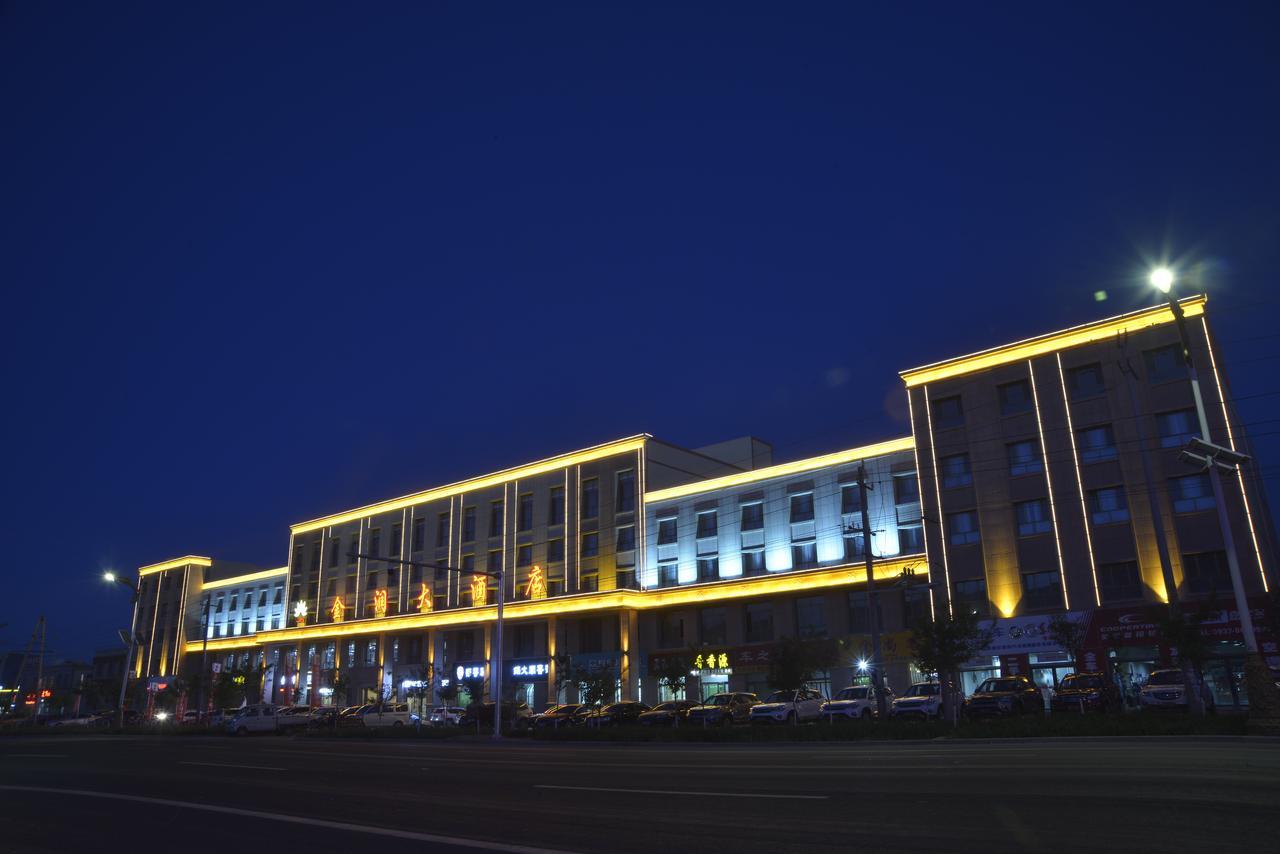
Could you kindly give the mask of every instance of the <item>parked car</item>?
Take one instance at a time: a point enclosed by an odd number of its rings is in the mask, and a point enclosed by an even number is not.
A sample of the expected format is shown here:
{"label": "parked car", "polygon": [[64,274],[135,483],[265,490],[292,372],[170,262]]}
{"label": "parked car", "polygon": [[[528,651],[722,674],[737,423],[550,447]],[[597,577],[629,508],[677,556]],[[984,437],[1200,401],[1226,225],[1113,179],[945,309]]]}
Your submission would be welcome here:
{"label": "parked car", "polygon": [[462,716],[465,712],[465,709],[458,707],[436,707],[430,713],[428,719],[429,726],[452,726],[457,725]]}
{"label": "parked car", "polygon": [[685,723],[696,726],[727,726],[737,723],[746,723],[751,721],[752,709],[761,702],[755,694],[739,692],[726,692],[710,696],[701,703],[690,708],[685,717]]}
{"label": "parked car", "polygon": [[223,709],[216,709],[211,712],[209,718],[209,726],[219,728],[223,727],[241,710],[238,708],[225,708]]}
{"label": "parked car", "polygon": [[365,727],[373,728],[386,727],[398,727],[418,723],[418,716],[411,713],[407,704],[403,703],[389,703],[387,704],[371,704],[363,708],[360,714]]}
{"label": "parked car", "polygon": [[961,713],[967,718],[1013,716],[1028,714],[1043,714],[1043,697],[1039,689],[1028,677],[1019,675],[985,679],[962,704]]}
{"label": "parked car", "polygon": [[688,711],[698,704],[691,701],[668,701],[660,703],[638,717],[637,722],[644,726],[664,726],[677,727],[681,725],[687,717]]}
{"label": "parked car", "polygon": [[[486,727],[491,730],[493,726],[495,705],[492,700],[481,703],[474,703],[465,710],[458,723],[459,727],[470,727],[484,730]],[[529,728],[529,723],[532,713],[527,704],[523,703],[504,702],[502,708],[502,726],[504,730],[522,731]]]}
{"label": "parked car", "polygon": [[364,722],[362,715],[363,710],[367,708],[368,704],[347,707],[338,713],[337,724],[340,727],[363,726]]}
{"label": "parked car", "polygon": [[181,725],[191,726],[201,724],[201,714],[198,710],[192,709],[185,710],[181,717],[177,722]]}
{"label": "parked car", "polygon": [[926,720],[932,718],[941,718],[946,714],[942,700],[940,683],[934,682],[921,682],[912,684],[906,692],[892,701],[889,713],[890,718],[917,719]]}
{"label": "parked car", "polygon": [[224,724],[227,731],[236,735],[246,735],[256,732],[275,732],[277,728],[276,716],[277,708],[274,704],[251,704],[240,709],[236,715]]}
{"label": "parked car", "polygon": [[[1185,711],[1187,707],[1182,670],[1171,668],[1153,671],[1139,692],[1140,707],[1144,710],[1172,709]],[[1202,680],[1201,685],[1201,695],[1207,712],[1215,712],[1215,704],[1212,694]]]}
{"label": "parked car", "polygon": [[55,727],[65,727],[88,726],[96,724],[98,716],[86,714],[84,715],[71,716],[49,721],[46,726]]}
{"label": "parked car", "polygon": [[539,715],[532,725],[537,729],[551,729],[582,724],[591,709],[587,705],[573,703],[560,705]]}
{"label": "parked car", "polygon": [[[820,711],[821,717],[831,723],[853,721],[869,721],[878,715],[876,687],[871,685],[845,687],[836,697],[822,705]],[[892,689],[884,687],[886,708],[890,705],[894,697]]]}
{"label": "parked car", "polygon": [[330,727],[335,726],[340,710],[335,707],[329,706],[322,706],[311,710],[307,724],[311,728]]}
{"label": "parked car", "polygon": [[824,699],[818,692],[807,688],[796,690],[777,691],[770,695],[766,700],[750,707],[750,723],[755,724],[775,723],[794,724],[818,719]]}
{"label": "parked car", "polygon": [[294,705],[279,709],[276,716],[278,728],[282,730],[297,729],[307,726],[311,721],[311,707],[303,705]]}
{"label": "parked car", "polygon": [[635,723],[641,714],[649,710],[649,706],[635,701],[624,701],[610,704],[592,712],[587,716],[586,725],[595,727],[614,726]]}
{"label": "parked car", "polygon": [[1122,704],[1119,692],[1113,681],[1102,672],[1084,672],[1068,675],[1063,679],[1051,700],[1052,712],[1063,713],[1095,711],[1104,712],[1120,710]]}

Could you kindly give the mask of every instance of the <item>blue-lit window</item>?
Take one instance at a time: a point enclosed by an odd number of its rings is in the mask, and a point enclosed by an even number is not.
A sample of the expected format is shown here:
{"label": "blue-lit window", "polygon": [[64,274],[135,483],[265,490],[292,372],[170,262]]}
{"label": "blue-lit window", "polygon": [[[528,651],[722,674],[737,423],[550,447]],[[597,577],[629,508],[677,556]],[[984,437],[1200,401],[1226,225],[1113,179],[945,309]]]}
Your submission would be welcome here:
{"label": "blue-lit window", "polygon": [[1189,441],[1199,433],[1198,419],[1195,411],[1191,409],[1185,409],[1156,415],[1158,434],[1160,438],[1160,446],[1164,448],[1180,448],[1186,446]]}
{"label": "blue-lit window", "polygon": [[587,519],[597,518],[599,512],[599,487],[597,479],[593,478],[583,481],[581,490],[582,494],[580,512],[580,518]]}
{"label": "blue-lit window", "polygon": [[659,585],[664,586],[671,586],[678,583],[678,564],[674,561],[658,563],[658,575]]}
{"label": "blue-lit window", "polygon": [[1007,447],[1010,476],[1016,476],[1043,472],[1043,464],[1038,444],[1031,440],[1010,443]]}
{"label": "blue-lit window", "polygon": [[1030,411],[1033,407],[1033,398],[1029,381],[1024,379],[1000,385],[997,390],[1001,412],[1004,416],[1019,414]]}
{"label": "blue-lit window", "polygon": [[581,553],[582,557],[594,557],[598,555],[599,538],[597,532],[583,533],[582,540]]}
{"label": "blue-lit window", "polygon": [[893,475],[894,497],[895,505],[918,503],[920,499],[918,478],[915,472]]}
{"label": "blue-lit window", "polygon": [[817,565],[816,543],[811,541],[804,543],[793,543],[792,548],[792,560],[793,568],[810,568]]}
{"label": "blue-lit window", "polygon": [[1055,571],[1040,572],[1026,573],[1022,575],[1023,589],[1023,598],[1021,604],[1023,608],[1037,610],[1062,607],[1062,592],[1059,573]]}
{"label": "blue-lit window", "polygon": [[1127,523],[1130,517],[1126,494],[1122,487],[1109,487],[1090,491],[1089,496],[1091,519],[1095,525]]}
{"label": "blue-lit window", "polygon": [[934,423],[937,428],[946,428],[959,426],[964,423],[964,415],[960,396],[953,396],[931,401],[931,407]]}
{"label": "blue-lit window", "polygon": [[717,580],[719,576],[718,557],[699,557],[697,560],[698,581],[710,581]]}
{"label": "blue-lit window", "polygon": [[1179,513],[1196,512],[1215,508],[1216,504],[1208,475],[1203,473],[1174,478],[1169,481],[1174,512]]}
{"label": "blue-lit window", "polygon": [[634,470],[626,470],[616,473],[616,492],[615,513],[633,512],[635,508],[636,492],[636,482]]}
{"label": "blue-lit window", "polygon": [[1102,367],[1100,363],[1070,369],[1067,373],[1068,389],[1072,400],[1079,400],[1097,396],[1104,394],[1106,390],[1103,378]]}
{"label": "blue-lit window", "polygon": [[916,554],[924,551],[924,541],[922,521],[908,524],[899,523],[898,532],[899,550],[900,554]]}
{"label": "blue-lit window", "polygon": [[862,504],[859,485],[855,483],[853,484],[843,484],[840,486],[841,492],[841,513],[847,515],[860,514]]}
{"label": "blue-lit window", "polygon": [[616,531],[616,551],[621,552],[631,551],[635,549],[635,525],[619,526]]}
{"label": "blue-lit window", "polygon": [[1025,537],[1048,533],[1052,530],[1050,514],[1047,502],[1042,498],[1018,503],[1015,506],[1017,516],[1019,536]]}
{"label": "blue-lit window", "polygon": [[528,567],[532,565],[533,561],[533,550],[532,545],[518,545],[517,552],[517,567]]}
{"label": "blue-lit window", "polygon": [[1183,356],[1181,344],[1179,343],[1143,352],[1149,382],[1158,383],[1187,377],[1187,369]]}
{"label": "blue-lit window", "polygon": [[561,537],[547,541],[547,559],[549,563],[556,563],[563,562],[564,558],[564,541]]}
{"label": "blue-lit window", "polygon": [[972,545],[980,542],[980,535],[976,513],[972,511],[965,511],[947,515],[949,535],[951,545]]}
{"label": "blue-lit window", "polygon": [[760,547],[755,549],[745,550],[741,551],[741,556],[743,571],[743,575],[757,575],[766,572],[766,563],[764,551]]}
{"label": "blue-lit window", "polygon": [[658,545],[670,545],[677,543],[678,533],[677,520],[675,516],[658,520]]}
{"label": "blue-lit window", "polygon": [[814,503],[812,492],[792,495],[790,499],[790,523],[796,523],[814,520]]}
{"label": "blue-lit window", "polygon": [[955,488],[970,485],[972,481],[972,475],[970,467],[969,455],[962,453],[941,458],[939,461],[941,469],[944,488]]}
{"label": "blue-lit window", "polygon": [[1080,463],[1085,464],[1116,459],[1117,453],[1113,431],[1111,425],[1102,425],[1077,431],[1077,444]]}
{"label": "blue-lit window", "polygon": [[741,530],[746,531],[763,529],[764,525],[764,510],[762,502],[754,502],[741,505]]}

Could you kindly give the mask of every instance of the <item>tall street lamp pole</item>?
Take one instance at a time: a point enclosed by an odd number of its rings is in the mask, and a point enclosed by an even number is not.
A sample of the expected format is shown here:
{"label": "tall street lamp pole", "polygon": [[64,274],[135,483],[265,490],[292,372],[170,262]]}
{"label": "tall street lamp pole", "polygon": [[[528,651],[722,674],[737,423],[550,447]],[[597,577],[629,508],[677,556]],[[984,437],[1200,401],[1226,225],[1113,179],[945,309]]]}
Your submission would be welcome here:
{"label": "tall street lamp pole", "polygon": [[117,727],[124,728],[124,721],[125,701],[129,676],[136,644],[136,625],[137,605],[140,594],[140,578],[136,584],[116,575],[114,572],[108,571],[103,576],[105,581],[118,583],[130,590],[131,596],[132,612],[129,633],[129,644],[122,676],[118,702],[117,717]]}

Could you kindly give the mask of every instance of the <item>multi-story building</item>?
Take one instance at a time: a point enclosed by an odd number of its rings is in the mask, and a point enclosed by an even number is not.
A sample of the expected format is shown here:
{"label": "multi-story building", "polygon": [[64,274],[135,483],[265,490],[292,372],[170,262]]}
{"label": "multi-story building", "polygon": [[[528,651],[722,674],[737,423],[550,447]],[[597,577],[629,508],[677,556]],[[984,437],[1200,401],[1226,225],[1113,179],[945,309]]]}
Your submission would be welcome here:
{"label": "multi-story building", "polygon": [[[1082,662],[1135,677],[1169,654],[1150,627],[1134,628],[1133,609],[1168,597],[1153,536],[1156,524],[1166,532],[1181,597],[1200,603],[1229,592],[1212,494],[1177,452],[1197,430],[1171,310],[1160,306],[903,372],[911,417],[911,436],[775,465],[768,444],[749,438],[689,451],[643,434],[292,525],[287,568],[265,570],[189,557],[143,568],[138,621],[148,641],[136,665],[138,674],[168,676],[195,650],[230,668],[262,662],[266,697],[324,702],[400,694],[425,681],[491,679],[499,577],[504,587],[503,679],[520,699],[539,705],[564,691],[561,662],[613,669],[621,697],[656,701],[667,690],[654,675],[674,658],[689,663],[691,694],[768,688],[770,651],[778,638],[799,637],[830,648],[832,664],[816,680],[837,689],[854,678],[854,662],[870,655],[867,636],[873,611],[883,634],[882,662],[899,689],[914,677],[907,645],[908,627],[941,611],[969,608],[992,620],[996,641],[967,668],[967,685],[993,672],[1024,672],[1049,685]],[[1274,582],[1274,534],[1254,462],[1229,479],[1226,496],[1249,592],[1261,594]],[[1248,453],[1242,425],[1233,415],[1200,297],[1184,301],[1195,358],[1204,366],[1213,440]],[[1047,636],[1047,617],[1064,612],[1090,622],[1088,646],[1079,663]],[[1227,607],[1215,636],[1219,685],[1233,693],[1240,644]],[[869,547],[878,592],[871,597],[865,572]],[[869,530],[862,523],[863,479]]]}

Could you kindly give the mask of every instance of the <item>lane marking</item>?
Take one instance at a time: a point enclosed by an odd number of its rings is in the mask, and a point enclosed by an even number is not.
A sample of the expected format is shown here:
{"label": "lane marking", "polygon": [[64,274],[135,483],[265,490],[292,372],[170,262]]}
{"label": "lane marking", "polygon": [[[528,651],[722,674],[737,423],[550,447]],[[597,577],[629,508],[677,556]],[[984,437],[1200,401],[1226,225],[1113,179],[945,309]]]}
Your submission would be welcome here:
{"label": "lane marking", "polygon": [[188,761],[179,761],[178,764],[182,765],[212,767],[232,768],[252,770],[275,771],[285,772],[287,769],[280,767],[248,765],[208,762]]}
{"label": "lane marking", "polygon": [[151,797],[85,790],[32,786],[0,785],[0,791],[31,792],[63,796],[70,795],[174,807],[302,825],[438,844],[520,854],[573,854],[565,850],[516,845],[413,831],[400,830],[285,814]]}
{"label": "lane marking", "polygon": [[748,798],[802,800],[827,800],[830,796],[824,795],[809,795],[719,792],[666,790],[577,786],[542,784],[535,784],[534,788],[546,789],[637,794],[646,794]]}

